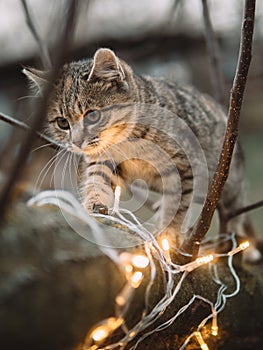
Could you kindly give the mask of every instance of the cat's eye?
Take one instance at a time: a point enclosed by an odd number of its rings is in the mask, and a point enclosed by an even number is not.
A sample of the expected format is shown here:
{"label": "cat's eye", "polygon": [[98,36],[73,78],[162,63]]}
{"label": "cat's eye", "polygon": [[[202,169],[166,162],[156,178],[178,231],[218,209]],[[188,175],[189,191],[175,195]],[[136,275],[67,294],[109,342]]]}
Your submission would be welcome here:
{"label": "cat's eye", "polygon": [[97,110],[90,110],[85,113],[85,117],[89,122],[89,124],[94,124],[98,122],[100,118],[100,112]]}
{"label": "cat's eye", "polygon": [[60,117],[58,117],[57,120],[57,125],[58,125],[60,129],[65,130],[69,130],[70,128],[69,122],[68,122],[66,118]]}

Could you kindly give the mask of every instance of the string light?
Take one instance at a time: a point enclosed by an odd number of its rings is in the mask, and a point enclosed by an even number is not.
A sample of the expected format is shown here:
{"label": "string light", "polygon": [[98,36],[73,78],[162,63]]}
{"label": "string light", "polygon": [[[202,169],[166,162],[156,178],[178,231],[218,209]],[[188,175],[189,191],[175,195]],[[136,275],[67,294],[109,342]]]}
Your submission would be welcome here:
{"label": "string light", "polygon": [[132,263],[134,267],[141,268],[146,268],[149,264],[149,260],[146,256],[142,255],[136,255],[132,257]]}
{"label": "string light", "polygon": [[128,282],[123,288],[120,293],[116,296],[115,301],[118,306],[122,308],[126,305],[131,298],[132,293],[133,294],[134,289]]}
{"label": "string light", "polygon": [[163,238],[161,242],[161,245],[166,259],[169,264],[171,262],[170,251],[170,246],[169,242],[167,238]]}
{"label": "string light", "polygon": [[218,335],[218,331],[217,318],[217,314],[215,313],[213,313],[212,322],[211,330],[211,334],[214,336],[217,336]]}
{"label": "string light", "polygon": [[144,277],[142,272],[141,271],[137,271],[135,272],[134,272],[128,281],[131,285],[135,289],[139,287],[142,281],[143,277]]}
{"label": "string light", "polygon": [[211,254],[209,255],[197,258],[196,260],[187,264],[180,266],[179,269],[181,272],[184,271],[190,272],[197,268],[198,267],[202,265],[203,265],[207,264],[213,260],[214,260],[214,255]]}
{"label": "string light", "polygon": [[[234,235],[221,235],[221,238],[232,241],[233,249],[226,253],[222,254],[211,254],[200,257],[190,263],[180,266],[174,264],[170,264],[170,246],[167,238],[163,238],[160,246],[153,235],[143,227],[135,216],[127,210],[119,208],[121,190],[120,186],[116,186],[115,193],[115,198],[113,210],[117,217],[114,217],[114,222],[119,222],[126,227],[137,234],[145,241],[145,251],[148,257],[141,254],[133,254],[124,252],[119,255],[116,250],[102,250],[106,254],[116,263],[122,268],[125,273],[127,281],[120,293],[115,297],[116,309],[115,311],[116,317],[111,317],[97,324],[88,334],[85,344],[85,349],[93,350],[97,350],[100,346],[109,336],[114,331],[121,326],[125,333],[124,337],[119,341],[114,344],[105,346],[109,349],[124,348],[133,339],[141,333],[142,334],[138,339],[133,349],[150,334],[163,330],[171,325],[194,301],[197,297],[211,305],[212,312],[203,320],[196,329],[186,340],[179,350],[184,350],[191,337],[195,337],[202,350],[209,350],[208,346],[204,340],[201,331],[208,320],[212,319],[211,331],[211,335],[218,336],[217,315],[224,309],[227,299],[236,295],[240,289],[240,281],[232,265],[232,256],[249,247],[249,242],[246,241],[236,246],[236,241]],[[164,313],[167,308],[174,300],[180,289],[187,274],[200,266],[210,263],[213,262],[210,266],[210,272],[212,280],[219,285],[217,297],[217,301],[214,303],[203,297],[194,295],[186,305],[182,306],[171,318],[163,323],[151,328],[149,332],[142,332],[155,322]],[[140,321],[129,330],[125,323],[125,315],[129,308],[135,289],[139,287],[144,277],[142,269],[146,268],[150,263],[150,274],[151,278],[146,288],[145,297],[148,301],[150,291],[156,274],[156,268],[155,259],[158,260],[159,265],[166,281],[166,293],[153,308],[149,309],[145,308]],[[43,205],[51,203],[60,207],[67,212],[77,217],[90,225],[96,233],[102,234],[95,220],[85,213],[80,205],[75,199],[71,200],[69,195],[65,195],[65,191],[55,192],[49,191],[34,199],[34,204]],[[235,281],[236,287],[235,291],[227,294],[227,286],[220,280],[214,260],[221,257],[227,257],[229,270]],[[183,272],[183,273],[176,285],[174,275]],[[126,218],[130,216],[135,223]],[[96,216],[103,216],[101,213]],[[121,214],[125,212],[125,217]],[[103,236],[104,241],[107,238]],[[112,217],[107,216],[108,219]]]}
{"label": "string light", "polygon": [[124,320],[120,317],[116,318],[115,317],[111,317],[102,321],[90,331],[86,338],[85,342],[85,346],[90,348],[90,346],[95,345],[93,344],[98,345],[102,343],[111,333],[117,329],[123,324]]}
{"label": "string light", "polygon": [[250,242],[246,241],[242,243],[236,248],[227,253],[228,256],[232,256],[248,248],[249,247],[249,243]]}
{"label": "string light", "polygon": [[114,196],[114,203],[111,213],[111,215],[113,215],[119,211],[119,207],[121,192],[121,188],[118,184],[115,189]]}
{"label": "string light", "polygon": [[202,336],[201,332],[197,331],[195,332],[194,333],[194,334],[202,350],[209,350],[209,348],[207,344],[205,342]]}

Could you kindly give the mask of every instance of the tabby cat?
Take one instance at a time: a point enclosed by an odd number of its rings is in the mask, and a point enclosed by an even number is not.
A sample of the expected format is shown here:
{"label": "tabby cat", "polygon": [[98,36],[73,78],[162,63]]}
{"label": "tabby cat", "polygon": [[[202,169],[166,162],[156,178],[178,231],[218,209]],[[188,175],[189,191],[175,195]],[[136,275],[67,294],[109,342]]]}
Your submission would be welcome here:
{"label": "tabby cat", "polygon": [[[103,48],[96,51],[94,58],[66,64],[61,69],[51,95],[47,117],[50,132],[53,138],[73,152],[82,153],[80,185],[83,205],[90,212],[112,207],[114,199],[114,189],[117,184],[123,187],[131,183],[134,179],[141,178],[146,182],[151,190],[163,193],[158,212],[160,216],[160,229],[175,237],[179,245],[182,235],[182,225],[192,199],[195,179],[191,154],[196,151],[196,140],[204,152],[207,165],[209,180],[215,169],[222,143],[226,120],[226,116],[222,108],[210,97],[200,93],[193,88],[164,80],[135,74],[129,65],[117,57],[113,51]],[[240,149],[236,147],[231,167],[231,171],[221,199],[221,208],[228,212],[244,206],[243,158]],[[231,229],[241,235],[251,226],[246,213],[230,222]],[[44,73],[33,69],[24,69],[25,74],[36,84],[40,92],[46,82]],[[206,172],[205,165],[198,177],[205,178]],[[207,188],[203,186],[203,198]]]}

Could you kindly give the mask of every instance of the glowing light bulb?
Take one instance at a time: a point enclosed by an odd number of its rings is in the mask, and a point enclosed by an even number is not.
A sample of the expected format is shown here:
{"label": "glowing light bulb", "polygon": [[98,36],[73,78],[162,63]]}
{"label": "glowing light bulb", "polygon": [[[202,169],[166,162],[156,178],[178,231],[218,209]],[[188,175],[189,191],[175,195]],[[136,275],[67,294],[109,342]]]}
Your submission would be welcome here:
{"label": "glowing light bulb", "polygon": [[120,327],[124,320],[120,316],[119,318],[113,317],[109,317],[111,318],[106,319],[99,323],[99,325],[93,328],[88,335],[85,341],[85,345],[88,346],[92,345],[92,343],[100,343],[104,341],[109,335],[111,333],[115,330]]}
{"label": "glowing light bulb", "polygon": [[135,267],[140,268],[145,268],[147,267],[149,263],[149,259],[146,256],[142,255],[134,255],[132,259],[132,263]]}
{"label": "glowing light bulb", "polygon": [[108,336],[108,332],[102,327],[99,328],[95,330],[94,331],[92,335],[92,339],[95,341],[101,341],[107,337]]}
{"label": "glowing light bulb", "polygon": [[201,345],[201,349],[204,350],[209,350],[209,349],[206,343],[205,343]]}
{"label": "glowing light bulb", "polygon": [[163,248],[165,259],[166,257],[167,262],[171,262],[170,251],[169,253],[170,247],[170,246],[169,242],[167,238],[163,238],[161,242],[162,250]]}
{"label": "glowing light bulb", "polygon": [[232,256],[243,250],[244,250],[249,247],[249,243],[250,242],[246,241],[242,243],[236,248],[227,253],[229,255],[227,256]]}
{"label": "glowing light bulb", "polygon": [[199,265],[207,264],[207,263],[211,262],[214,258],[214,257],[211,253],[210,255],[202,257],[196,259],[196,263]]}
{"label": "glowing light bulb", "polygon": [[244,242],[239,245],[239,247],[243,250],[249,247],[249,242],[247,241]]}
{"label": "glowing light bulb", "polygon": [[170,249],[169,240],[168,242],[167,238],[163,238],[161,243],[162,245],[162,247],[164,251],[168,251]]}
{"label": "glowing light bulb", "polygon": [[123,308],[130,299],[134,291],[134,289],[131,285],[130,283],[126,283],[125,285],[119,294],[116,296],[115,301],[117,305],[121,308]]}
{"label": "glowing light bulb", "polygon": [[218,335],[218,331],[217,318],[217,314],[215,313],[213,313],[212,324],[211,329],[211,333],[213,336],[217,336]]}
{"label": "glowing light bulb", "polygon": [[217,326],[215,327],[212,326],[211,329],[211,333],[213,336],[217,336],[218,334],[218,327]]}
{"label": "glowing light bulb", "polygon": [[209,350],[208,345],[205,343],[201,333],[199,331],[195,331],[197,332],[194,332],[194,334],[202,350]]}
{"label": "glowing light bulb", "polygon": [[143,279],[143,275],[142,272],[138,271],[136,272],[134,272],[131,277],[130,276],[129,282],[133,288],[138,288],[141,283],[142,279]]}
{"label": "glowing light bulb", "polygon": [[118,184],[115,189],[115,199],[117,199],[119,201],[121,193],[121,188]]}
{"label": "glowing light bulb", "polygon": [[186,271],[190,272],[200,266],[206,264],[210,262],[214,259],[214,257],[211,253],[210,255],[202,257],[197,258],[196,260],[187,264],[180,266],[180,271]]}
{"label": "glowing light bulb", "polygon": [[133,268],[131,264],[125,264],[125,270],[127,274],[130,274],[132,272]]}
{"label": "glowing light bulb", "polygon": [[121,191],[121,188],[118,184],[115,189],[114,196],[114,202],[113,207],[111,213],[112,215],[117,212],[119,211],[119,207]]}

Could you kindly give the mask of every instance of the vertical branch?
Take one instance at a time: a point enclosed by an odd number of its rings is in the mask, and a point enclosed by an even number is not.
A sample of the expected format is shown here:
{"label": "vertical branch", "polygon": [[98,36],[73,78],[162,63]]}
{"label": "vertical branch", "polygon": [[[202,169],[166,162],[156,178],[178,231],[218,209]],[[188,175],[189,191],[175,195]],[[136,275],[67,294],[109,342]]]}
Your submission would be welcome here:
{"label": "vertical branch", "polygon": [[51,68],[51,62],[49,54],[47,47],[43,42],[39,35],[33,22],[30,14],[26,0],[21,0],[21,5],[22,3],[23,9],[25,14],[26,22],[29,28],[39,47],[40,53],[40,57],[44,68],[49,69]]}
{"label": "vertical branch", "polygon": [[48,100],[54,83],[57,77],[59,67],[64,61],[72,40],[72,37],[77,10],[79,2],[78,0],[69,0],[67,3],[67,12],[64,29],[61,35],[58,39],[58,42],[56,48],[57,55],[54,61],[54,65],[51,73],[49,81],[43,94],[43,98],[39,102],[35,108],[35,112],[33,118],[33,122],[30,129],[27,133],[21,146],[20,151],[16,160],[12,167],[10,175],[0,197],[0,223],[2,223],[2,219],[7,208],[14,184],[21,174],[30,151],[33,145],[36,135],[36,131],[39,131],[42,127],[48,106]]}
{"label": "vertical branch", "polygon": [[203,16],[205,27],[205,34],[207,50],[210,63],[211,73],[211,79],[213,87],[215,99],[217,100],[217,102],[223,105],[225,104],[224,91],[224,79],[223,74],[220,57],[219,48],[213,29],[211,21],[208,7],[207,0],[202,0]]}
{"label": "vertical branch", "polygon": [[255,6],[256,0],[246,0],[245,5],[243,22],[241,34],[241,38],[238,61],[235,75],[231,91],[227,125],[220,157],[203,208],[199,218],[188,237],[184,241],[181,248],[182,250],[191,254],[195,257],[198,253],[200,243],[206,234],[210,226],[213,215],[218,203],[225,183],[228,177],[231,160],[238,134],[238,128],[242,103],[247,77],[252,55],[252,46],[254,26]]}

